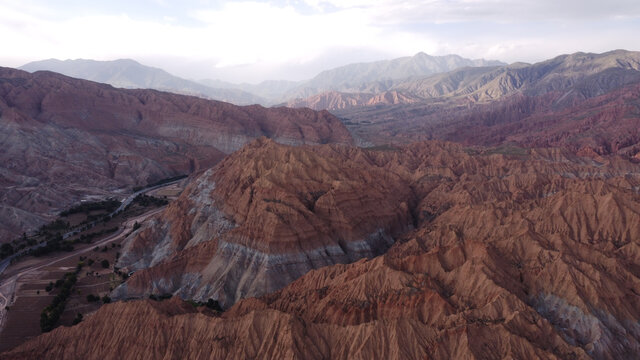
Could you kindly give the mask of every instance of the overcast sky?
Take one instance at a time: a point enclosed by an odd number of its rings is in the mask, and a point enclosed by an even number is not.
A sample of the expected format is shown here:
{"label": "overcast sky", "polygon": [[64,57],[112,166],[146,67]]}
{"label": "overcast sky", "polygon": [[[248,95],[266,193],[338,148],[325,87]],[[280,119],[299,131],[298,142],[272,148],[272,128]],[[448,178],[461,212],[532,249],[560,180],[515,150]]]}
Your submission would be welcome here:
{"label": "overcast sky", "polygon": [[535,62],[561,54],[579,51],[600,52],[621,48],[640,51],[640,0],[544,0],[528,1],[506,0],[424,0],[420,1],[386,0],[217,1],[197,0],[113,0],[97,1],[75,0],[0,0],[0,31],[1,37],[0,66],[17,67],[31,61],[50,58],[111,60],[121,58],[131,58],[148,65],[162,68],[176,75],[192,79],[216,78],[236,82],[256,82],[268,79],[300,80],[312,77],[322,70],[354,62],[371,61],[411,55],[421,51],[433,55],[458,54],[464,57],[494,59],[510,62]]}

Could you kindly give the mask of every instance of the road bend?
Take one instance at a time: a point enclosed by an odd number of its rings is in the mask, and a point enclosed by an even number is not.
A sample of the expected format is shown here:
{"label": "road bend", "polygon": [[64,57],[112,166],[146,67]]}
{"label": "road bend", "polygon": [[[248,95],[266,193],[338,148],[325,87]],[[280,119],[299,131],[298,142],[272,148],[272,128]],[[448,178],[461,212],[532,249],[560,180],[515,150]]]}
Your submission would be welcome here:
{"label": "road bend", "polygon": [[150,217],[162,211],[165,207],[161,207],[132,218],[125,221],[117,232],[95,243],[90,244],[86,247],[67,253],[63,253],[58,255],[53,258],[43,259],[42,261],[32,265],[4,279],[0,285],[0,333],[2,330],[6,321],[7,313],[6,307],[10,306],[14,303],[15,299],[16,286],[20,278],[30,273],[46,267],[54,265],[57,263],[75,256],[91,251],[98,246],[103,246],[120,239],[133,230],[133,227],[136,222],[141,223]]}

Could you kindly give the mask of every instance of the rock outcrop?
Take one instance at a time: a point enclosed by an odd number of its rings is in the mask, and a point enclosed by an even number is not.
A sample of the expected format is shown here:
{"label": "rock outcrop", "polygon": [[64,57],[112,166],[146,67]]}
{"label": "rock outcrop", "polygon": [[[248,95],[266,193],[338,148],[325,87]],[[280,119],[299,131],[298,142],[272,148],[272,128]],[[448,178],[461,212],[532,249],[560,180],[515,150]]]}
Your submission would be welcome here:
{"label": "rock outcrop", "polygon": [[126,298],[152,294],[177,293],[183,297],[201,300],[214,298],[227,307],[243,297],[261,295],[281,288],[311,270],[338,263],[346,263],[383,254],[394,242],[394,237],[413,227],[413,218],[409,210],[415,200],[410,187],[403,178],[376,165],[362,150],[341,146],[309,147],[288,147],[262,137],[233,154],[195,180],[180,197],[152,222],[132,236],[125,245],[118,266],[137,273],[123,285],[114,291],[114,298]]}

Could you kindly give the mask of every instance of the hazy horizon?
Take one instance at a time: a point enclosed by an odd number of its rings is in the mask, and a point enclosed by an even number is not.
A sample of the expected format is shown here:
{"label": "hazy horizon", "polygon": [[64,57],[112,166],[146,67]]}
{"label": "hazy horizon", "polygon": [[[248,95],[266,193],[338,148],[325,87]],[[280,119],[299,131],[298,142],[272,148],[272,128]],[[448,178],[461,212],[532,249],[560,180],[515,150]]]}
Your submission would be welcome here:
{"label": "hazy horizon", "polygon": [[617,49],[638,50],[635,37],[640,26],[640,2],[620,0],[605,3],[594,1],[523,1],[501,0],[410,1],[316,0],[294,1],[188,1],[146,0],[130,3],[121,0],[101,3],[31,0],[18,3],[0,0],[0,25],[8,52],[0,56],[0,66],[19,67],[29,62],[54,58],[62,60],[74,59],[110,60],[129,58],[146,65],[163,69],[177,76],[190,79],[218,79],[235,83],[256,83],[266,80],[302,80],[311,78],[321,71],[351,63],[385,60],[423,52],[435,56],[455,54],[468,58],[532,63],[566,53],[581,51],[598,53]]}

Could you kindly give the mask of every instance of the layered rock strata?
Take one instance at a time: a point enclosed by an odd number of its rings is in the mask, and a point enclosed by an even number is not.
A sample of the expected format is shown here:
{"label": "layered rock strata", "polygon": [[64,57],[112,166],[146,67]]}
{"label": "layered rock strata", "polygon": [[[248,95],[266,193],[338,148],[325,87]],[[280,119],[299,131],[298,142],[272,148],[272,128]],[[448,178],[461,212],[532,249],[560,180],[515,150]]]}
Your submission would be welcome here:
{"label": "layered rock strata", "polygon": [[[257,163],[274,170],[253,179],[260,184],[264,176],[287,179],[287,184],[309,184],[270,164],[261,152],[279,151],[272,164],[285,164],[305,158],[347,156],[353,163],[385,170],[375,178],[380,187],[388,176],[397,187],[385,197],[395,200],[405,186],[411,190],[407,204],[414,227],[395,237],[396,241],[384,255],[345,264],[332,265],[313,270],[283,288],[260,297],[240,300],[222,315],[199,310],[175,298],[168,302],[130,301],[106,306],[74,328],[61,328],[30,341],[4,356],[9,359],[43,357],[70,358],[68,349],[74,348],[73,357],[102,358],[168,357],[273,358],[428,358],[437,359],[466,358],[619,359],[636,357],[640,350],[640,243],[640,167],[618,157],[601,158],[602,163],[558,149],[536,149],[517,154],[496,154],[490,149],[470,149],[446,143],[423,143],[396,150],[371,151],[329,146],[294,150],[261,140],[243,149],[256,160],[241,170],[224,161],[210,177],[220,180],[209,191],[214,200],[219,191],[251,195],[250,185],[243,182],[243,174],[255,174]],[[251,233],[247,222],[266,224],[266,205],[236,197],[226,205],[221,197],[217,206],[236,225],[222,230],[220,237]],[[207,264],[204,248],[228,247],[215,240],[203,240],[190,247],[191,234],[171,243],[183,243],[185,249],[174,253],[191,267],[199,256]],[[222,182],[222,174],[233,169],[240,180],[235,186]],[[269,189],[295,207],[291,194],[270,184]],[[173,224],[192,225],[198,211],[187,221],[172,220],[167,232],[177,231]],[[250,238],[238,236],[233,249],[254,245]],[[179,204],[195,194],[200,181],[172,208],[177,217]],[[283,250],[286,243],[265,238],[261,242]],[[387,202],[370,207],[372,213],[390,211]],[[315,158],[313,169],[324,174],[328,165]],[[253,206],[262,206],[262,219],[251,218]],[[299,219],[293,211],[288,213],[278,212],[288,221]],[[370,186],[357,170],[349,173]],[[161,268],[163,261],[141,274]],[[254,196],[267,190],[254,187]],[[271,227],[262,225],[266,235]]]}

